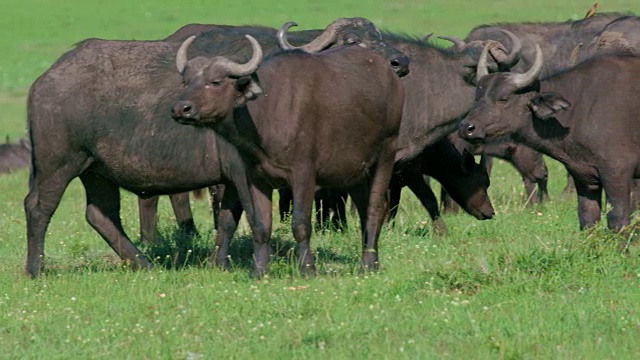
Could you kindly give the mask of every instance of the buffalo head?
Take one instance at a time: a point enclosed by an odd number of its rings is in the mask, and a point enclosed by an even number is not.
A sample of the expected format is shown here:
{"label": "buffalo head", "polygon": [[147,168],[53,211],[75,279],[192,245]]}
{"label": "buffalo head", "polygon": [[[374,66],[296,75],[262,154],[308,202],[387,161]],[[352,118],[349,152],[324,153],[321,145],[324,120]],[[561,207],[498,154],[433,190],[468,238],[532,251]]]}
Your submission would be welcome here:
{"label": "buffalo head", "polygon": [[536,43],[536,56],[534,64],[526,73],[495,73],[489,74],[487,67],[487,61],[488,45],[483,49],[478,66],[477,77],[476,102],[466,117],[460,122],[458,131],[460,136],[470,142],[481,142],[488,138],[493,138],[512,134],[527,126],[532,117],[540,119],[548,119],[554,117],[556,113],[570,107],[570,103],[561,96],[555,93],[540,93],[538,79],[543,67],[543,58],[541,48]]}
{"label": "buffalo head", "polygon": [[198,57],[187,60],[187,49],[196,36],[191,36],[182,43],[176,55],[176,65],[178,70],[183,76],[185,88],[180,98],[172,107],[172,115],[178,122],[192,124],[196,123],[209,124],[224,119],[232,112],[234,107],[243,105],[248,101],[256,98],[262,91],[258,84],[254,74],[262,60],[262,49],[258,42],[250,35],[244,35],[251,43],[253,51],[251,59],[242,65],[219,55],[212,58]]}
{"label": "buffalo head", "polygon": [[522,42],[520,38],[508,30],[499,28],[497,40],[487,39],[489,40],[471,40],[467,42],[459,38],[450,36],[439,36],[440,39],[451,41],[454,45],[454,51],[467,53],[472,59],[478,59],[483,49],[488,46],[490,58],[487,59],[487,66],[493,72],[507,70],[514,66],[520,59],[520,53],[522,49]]}
{"label": "buffalo head", "polygon": [[446,183],[451,186],[444,187],[451,196],[466,212],[480,220],[492,219],[495,212],[487,192],[490,185],[490,181],[486,167],[485,156],[482,156],[480,164],[476,164],[473,154],[465,148],[462,153],[462,162],[459,170],[450,174],[451,178]]}
{"label": "buffalo head", "polygon": [[370,49],[386,59],[394,72],[399,76],[406,76],[409,72],[409,58],[401,52],[383,40],[380,32],[372,22],[367,19],[361,18],[342,18],[334,21],[315,39],[309,43],[301,46],[294,46],[290,44],[287,39],[287,32],[290,27],[298,25],[294,22],[287,22],[280,28],[277,34],[278,42],[280,47],[285,50],[299,49],[311,53],[315,53],[331,47],[350,45],[356,45]]}

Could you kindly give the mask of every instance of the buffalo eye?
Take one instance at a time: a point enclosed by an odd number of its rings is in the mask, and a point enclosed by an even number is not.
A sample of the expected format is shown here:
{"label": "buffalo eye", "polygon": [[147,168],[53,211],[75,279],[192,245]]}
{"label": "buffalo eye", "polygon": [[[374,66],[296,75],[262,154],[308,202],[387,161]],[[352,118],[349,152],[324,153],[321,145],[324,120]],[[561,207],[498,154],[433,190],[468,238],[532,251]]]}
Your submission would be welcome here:
{"label": "buffalo eye", "polygon": [[506,104],[508,102],[508,98],[501,98],[496,101],[500,104]]}
{"label": "buffalo eye", "polygon": [[207,87],[216,87],[221,85],[221,81],[219,80],[213,80],[215,81],[211,81],[208,85],[207,83]]}

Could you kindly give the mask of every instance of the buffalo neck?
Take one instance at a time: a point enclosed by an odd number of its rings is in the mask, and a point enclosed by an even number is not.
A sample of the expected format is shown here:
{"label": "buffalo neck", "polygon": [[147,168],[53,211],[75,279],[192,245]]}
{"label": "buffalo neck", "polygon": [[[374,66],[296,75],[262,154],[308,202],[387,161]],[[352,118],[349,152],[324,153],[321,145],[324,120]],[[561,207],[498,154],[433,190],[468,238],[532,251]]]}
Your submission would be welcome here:
{"label": "buffalo neck", "polygon": [[[479,27],[473,30],[467,40],[473,40],[489,38],[494,38],[498,28],[505,29],[513,33],[523,41],[522,58],[510,71],[523,72],[530,67],[535,57],[535,43],[540,45],[545,58],[545,64],[542,75],[545,76],[556,72],[571,65],[572,61],[572,54],[580,42],[586,46],[596,34],[600,32],[604,26],[622,14],[612,13],[576,21],[556,22],[506,23],[499,23],[494,25]],[[500,33],[500,37],[505,36]]]}
{"label": "buffalo neck", "polygon": [[[565,164],[578,162],[591,163],[596,157],[590,149],[593,139],[580,129],[594,126],[593,119],[587,116],[593,101],[589,98],[593,90],[598,88],[598,84],[594,82],[593,77],[585,76],[579,71],[569,71],[553,75],[546,79],[541,80],[539,93],[557,93],[570,102],[571,106],[568,110],[561,110],[555,117],[544,119],[537,118],[527,109],[527,118],[526,125],[515,134],[515,139]],[[601,120],[605,121],[608,119],[595,119],[595,121]]]}
{"label": "buffalo neck", "polygon": [[411,73],[403,78],[405,89],[405,101],[403,111],[403,115],[398,142],[398,152],[396,156],[396,161],[410,160],[419,154],[426,147],[435,143],[455,130],[458,122],[469,110],[473,104],[475,88],[466,81],[470,74],[470,69],[466,66],[472,63],[472,59],[465,55],[453,53],[446,49],[439,48],[433,45],[416,41],[390,39],[390,42],[408,56],[411,61]]}

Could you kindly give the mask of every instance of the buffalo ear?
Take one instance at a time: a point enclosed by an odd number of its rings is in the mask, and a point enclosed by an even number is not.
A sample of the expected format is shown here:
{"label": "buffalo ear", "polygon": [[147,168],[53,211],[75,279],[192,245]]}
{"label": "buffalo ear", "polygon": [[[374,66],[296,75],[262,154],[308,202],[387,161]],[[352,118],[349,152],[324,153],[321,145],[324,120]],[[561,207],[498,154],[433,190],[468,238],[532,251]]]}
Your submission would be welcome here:
{"label": "buffalo ear", "polygon": [[263,92],[256,79],[250,75],[242,77],[237,80],[235,85],[236,89],[240,94],[236,100],[236,106],[242,106],[248,101],[256,99],[258,95],[259,95]]}
{"label": "buffalo ear", "polygon": [[557,93],[541,93],[532,99],[529,103],[530,108],[538,118],[543,119],[547,119],[553,117],[562,110],[566,110],[571,106],[570,102]]}
{"label": "buffalo ear", "polygon": [[461,170],[463,175],[466,176],[470,175],[473,171],[475,165],[476,165],[474,156],[465,148],[462,152],[462,157]]}

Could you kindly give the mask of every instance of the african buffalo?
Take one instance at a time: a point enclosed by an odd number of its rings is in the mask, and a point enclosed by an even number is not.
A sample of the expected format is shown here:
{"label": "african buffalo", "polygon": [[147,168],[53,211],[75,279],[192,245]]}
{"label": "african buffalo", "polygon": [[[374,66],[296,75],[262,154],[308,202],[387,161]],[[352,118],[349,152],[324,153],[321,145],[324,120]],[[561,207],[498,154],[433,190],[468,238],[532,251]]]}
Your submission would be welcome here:
{"label": "african buffalo", "polygon": [[[396,156],[397,171],[407,164],[417,166],[412,160],[422,156],[429,157],[428,147],[446,137],[455,130],[460,118],[469,110],[473,103],[475,87],[474,66],[481,52],[478,48],[480,43],[449,49],[427,42],[423,38],[383,31],[382,35],[385,40],[409,56],[412,64],[411,74],[401,79],[405,89],[405,100]],[[497,56],[499,63],[493,67],[508,67],[518,60],[518,47],[509,51],[503,51],[502,56]],[[428,202],[430,198],[424,197],[434,195],[420,190],[421,201]],[[482,218],[490,218],[494,211],[485,206],[486,212]],[[517,44],[518,41],[514,34],[507,35],[511,42]],[[422,171],[414,169],[410,172]]]}
{"label": "african buffalo", "polygon": [[[530,205],[540,203],[548,198],[548,192],[547,188],[548,178],[548,170],[541,153],[540,153],[525,145],[514,141],[508,137],[504,137],[486,143],[481,146],[472,146],[471,148],[476,155],[485,155],[486,170],[489,175],[491,174],[493,158],[497,158],[502,159],[513,165],[523,179],[525,190],[525,204]],[[450,197],[445,188],[442,188],[440,196],[443,212],[448,213],[454,213],[458,211],[458,205]],[[460,138],[456,132],[449,136],[458,148],[466,148],[469,144]]]}
{"label": "african buffalo", "polygon": [[[535,49],[536,43],[540,46],[545,57],[542,76],[554,73],[563,68],[573,65],[576,60],[577,52],[583,44],[587,44],[609,23],[625,15],[621,13],[609,12],[611,13],[599,13],[591,17],[574,21],[556,22],[533,22],[511,23],[500,23],[489,25],[482,25],[472,29],[464,40],[458,40],[459,46],[468,46],[479,43],[483,44],[488,40],[498,41],[502,44],[509,44],[509,40],[502,30],[507,30],[515,35],[521,40],[520,61],[509,69],[510,71],[523,72],[531,66],[535,59]],[[488,65],[491,66],[496,50],[492,49],[489,53]]]}
{"label": "african buffalo", "polygon": [[640,96],[640,58],[625,56],[608,56],[589,59],[568,70],[537,80],[543,68],[542,51],[537,47],[536,59],[529,70],[522,74],[511,73],[487,74],[485,62],[487,51],[485,47],[478,68],[478,85],[475,105],[459,126],[459,135],[470,141],[479,141],[498,136],[512,135],[517,140],[563,163],[576,182],[580,228],[585,229],[600,220],[602,189],[613,206],[608,215],[608,224],[611,229],[619,230],[629,224],[631,180],[640,176],[640,129],[636,125],[640,104],[634,100]]}
{"label": "african buffalo", "polygon": [[[180,44],[169,42],[115,41],[90,39],[79,43],[74,49],[64,55],[31,86],[28,99],[28,123],[32,149],[33,163],[29,192],[24,201],[27,221],[28,249],[26,271],[32,276],[38,276],[43,269],[44,241],[47,227],[65,189],[73,178],[80,177],[87,194],[86,218],[121,258],[138,267],[148,267],[152,264],[127,237],[121,225],[119,187],[124,188],[142,197],[193,190],[238,177],[245,178],[237,150],[210,131],[177,125],[170,116],[171,105],[181,88],[182,78],[175,70],[174,58]],[[238,39],[220,38],[211,52],[229,54],[236,59],[247,54],[238,50]],[[249,213],[253,213],[253,205],[247,204]]]}
{"label": "african buffalo", "polygon": [[[389,68],[386,59],[361,46],[345,46],[312,55],[302,50],[285,51],[266,57],[256,73],[234,78],[219,64],[227,59],[196,57],[187,61],[186,48],[179,52],[175,63],[183,75],[186,87],[172,109],[173,117],[180,123],[210,127],[237,147],[247,166],[248,178],[260,233],[254,229],[254,257],[257,275],[266,273],[269,259],[272,209],[271,198],[273,189],[282,186],[291,186],[293,193],[292,229],[296,240],[301,272],[308,274],[315,272],[314,258],[310,250],[311,210],[316,186],[348,189],[359,210],[363,237],[362,267],[375,270],[378,266],[378,237],[385,213],[385,196],[391,175],[405,92],[399,79]],[[265,94],[248,103],[243,99],[257,93]],[[259,44],[253,40],[254,53],[261,52]],[[226,253],[218,257],[226,262]],[[185,48],[193,38],[189,38],[184,43]]]}
{"label": "african buffalo", "polygon": [[461,151],[446,137],[429,147],[420,155],[406,164],[399,174],[394,175],[390,189],[391,221],[395,218],[400,200],[400,192],[403,186],[408,186],[416,195],[428,212],[433,222],[434,231],[439,234],[445,234],[447,230],[446,226],[440,217],[437,201],[430,187],[423,177],[425,175],[435,178],[463,208],[466,212],[480,220],[491,219],[495,213],[486,191],[490,184],[484,161],[476,165],[474,156],[465,149]]}
{"label": "african buffalo", "polygon": [[[406,95],[396,157],[396,161],[399,166],[421,154],[426,148],[455,131],[460,118],[467,112],[473,103],[474,96],[475,66],[480,54],[476,45],[451,49],[444,48],[411,36],[387,32],[383,32],[383,38],[410,58],[412,65],[411,75],[402,78]],[[518,59],[517,48],[498,58],[499,66],[507,67]],[[514,42],[518,41],[512,33],[509,38]]]}
{"label": "african buffalo", "polygon": [[590,42],[583,48],[578,57],[578,61],[600,54],[617,54],[640,55],[640,17],[636,16],[625,16],[616,19],[607,24],[600,32],[596,34]]}
{"label": "african buffalo", "polygon": [[[498,41],[502,44],[509,44],[507,38],[502,30],[506,29],[516,35],[521,41],[520,61],[508,70],[516,72],[523,72],[530,67],[535,58],[535,45],[540,44],[545,58],[541,76],[555,73],[559,70],[573,65],[579,61],[586,59],[589,55],[584,50],[584,45],[590,43],[594,37],[602,31],[608,24],[617,19],[622,18],[627,14],[614,12],[596,14],[592,12],[586,19],[572,20],[561,22],[534,22],[512,23],[501,23],[479,26],[471,30],[465,40],[454,39],[459,46],[470,46],[474,44],[483,44],[488,40]],[[492,48],[489,53],[489,67],[493,68],[494,53],[501,54]],[[543,161],[540,155],[531,159],[535,162]],[[535,166],[534,162],[525,165],[530,168]],[[572,190],[568,185],[564,192]],[[527,183],[527,179],[523,175],[523,182]],[[501,50],[501,47],[493,47]],[[517,164],[512,164],[517,168]]]}
{"label": "african buffalo", "polygon": [[21,139],[15,143],[11,143],[8,136],[4,144],[0,144],[0,174],[9,173],[20,169],[29,167],[31,163],[31,147],[29,139]]}
{"label": "african buffalo", "polygon": [[[405,55],[389,46],[381,37],[380,32],[372,22],[366,18],[340,18],[332,22],[325,30],[309,30],[290,33],[291,42],[300,46],[306,51],[317,52],[327,48],[351,44],[358,44],[373,50],[387,59],[390,67],[400,76],[406,75],[409,71],[409,60]],[[288,21],[280,30],[259,25],[249,26],[216,25],[210,24],[187,24],[163,40],[167,41],[182,42],[190,36],[207,33],[203,36],[221,35],[234,36],[248,34],[252,35],[258,39],[263,50],[266,54],[279,49],[276,39],[278,34],[297,24]],[[139,198],[139,204],[141,223],[141,238],[143,242],[152,242],[155,237],[157,218],[157,210],[158,196],[147,199]],[[169,195],[181,233],[198,235],[189,204],[189,193],[184,193]]]}
{"label": "african buffalo", "polygon": [[[475,79],[473,65],[479,57],[481,51],[478,50],[479,43],[452,49],[447,49],[425,41],[421,38],[384,31],[382,35],[385,40],[409,56],[412,64],[411,74],[401,79],[405,88],[405,100],[396,156],[396,162],[399,170],[405,165],[416,166],[416,162],[410,161],[420,157],[429,158],[428,148],[455,130],[459,120],[473,104]],[[518,60],[517,47],[511,51],[505,51],[498,58],[500,67],[506,67]],[[419,190],[418,196],[424,204],[433,193],[428,189],[429,193]],[[487,212],[481,217],[490,218],[493,214],[493,209],[485,208]],[[517,43],[517,39],[512,33],[509,38],[512,43]],[[415,168],[409,172],[415,173]]]}

